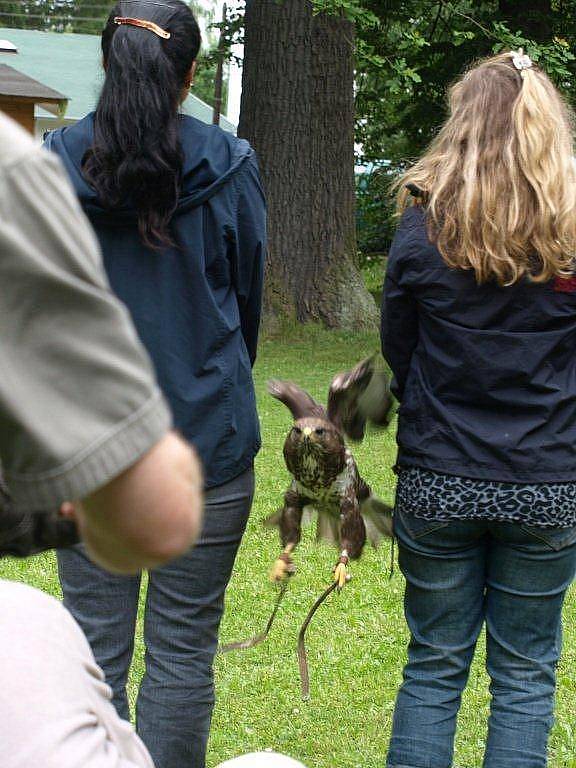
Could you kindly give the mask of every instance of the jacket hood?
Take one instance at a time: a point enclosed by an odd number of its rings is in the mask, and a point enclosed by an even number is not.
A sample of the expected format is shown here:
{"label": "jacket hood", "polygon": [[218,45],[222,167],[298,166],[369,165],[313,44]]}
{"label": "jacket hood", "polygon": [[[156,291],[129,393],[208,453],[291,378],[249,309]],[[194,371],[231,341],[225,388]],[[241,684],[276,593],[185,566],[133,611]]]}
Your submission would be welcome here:
{"label": "jacket hood", "polygon": [[[180,138],[184,157],[181,190],[177,211],[181,212],[200,205],[213,196],[233,178],[253,152],[248,142],[222,130],[218,127],[205,124],[189,116],[180,115]],[[104,208],[98,199],[96,192],[85,180],[81,170],[83,156],[93,143],[94,129],[94,112],[90,114],[74,125],[53,131],[47,136],[45,144],[46,148],[57,152],[64,164],[84,210],[88,215],[97,217],[101,214],[120,219],[136,216],[136,212],[129,202],[113,211]]]}

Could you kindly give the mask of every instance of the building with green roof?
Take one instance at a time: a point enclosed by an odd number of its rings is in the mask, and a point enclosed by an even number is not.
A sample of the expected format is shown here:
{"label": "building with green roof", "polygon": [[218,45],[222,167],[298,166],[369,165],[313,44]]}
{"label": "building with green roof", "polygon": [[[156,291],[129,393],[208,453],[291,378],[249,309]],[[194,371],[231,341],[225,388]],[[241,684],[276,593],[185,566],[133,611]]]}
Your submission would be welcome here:
{"label": "building with green roof", "polygon": [[[10,64],[20,72],[65,96],[68,100],[64,113],[55,115],[37,104],[35,111],[36,135],[41,137],[45,132],[59,126],[74,123],[95,108],[104,76],[101,60],[100,37],[95,35],[48,32],[10,28],[0,28],[0,37],[14,44],[18,50],[18,55],[10,54]],[[184,112],[207,123],[212,123],[212,108],[191,93],[182,106]],[[220,125],[226,131],[235,132],[236,128],[226,117],[221,116]]]}

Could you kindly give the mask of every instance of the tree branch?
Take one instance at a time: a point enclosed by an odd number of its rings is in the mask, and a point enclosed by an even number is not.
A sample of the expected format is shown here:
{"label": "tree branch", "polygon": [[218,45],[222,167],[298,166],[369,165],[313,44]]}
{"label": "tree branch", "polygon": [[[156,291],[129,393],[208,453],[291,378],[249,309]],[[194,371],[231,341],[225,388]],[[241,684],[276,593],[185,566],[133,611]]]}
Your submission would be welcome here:
{"label": "tree branch", "polygon": [[444,5],[444,0],[439,0],[437,13],[430,32],[430,42],[433,40],[436,29],[441,16]]}

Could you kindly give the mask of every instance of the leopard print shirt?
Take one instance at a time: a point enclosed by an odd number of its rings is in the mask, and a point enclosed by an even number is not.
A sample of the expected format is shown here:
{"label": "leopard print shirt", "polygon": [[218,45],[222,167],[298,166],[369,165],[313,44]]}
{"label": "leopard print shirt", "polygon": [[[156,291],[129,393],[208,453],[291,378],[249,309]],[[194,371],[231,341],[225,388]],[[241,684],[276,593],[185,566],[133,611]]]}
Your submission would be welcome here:
{"label": "leopard print shirt", "polygon": [[429,520],[476,519],[510,522],[546,527],[570,527],[576,525],[576,482],[521,484],[481,480],[447,475],[415,467],[399,468],[396,495],[396,510]]}

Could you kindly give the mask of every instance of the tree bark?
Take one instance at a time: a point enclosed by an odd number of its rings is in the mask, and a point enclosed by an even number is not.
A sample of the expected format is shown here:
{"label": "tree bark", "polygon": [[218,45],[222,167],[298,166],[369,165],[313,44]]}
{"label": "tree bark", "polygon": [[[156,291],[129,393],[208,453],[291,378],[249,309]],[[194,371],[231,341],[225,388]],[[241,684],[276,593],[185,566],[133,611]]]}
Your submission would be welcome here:
{"label": "tree bark", "polygon": [[551,29],[552,13],[551,0],[499,0],[499,11],[501,16],[514,31],[520,30],[529,38],[541,42],[549,40],[552,35]]}
{"label": "tree bark", "polygon": [[299,322],[318,321],[329,327],[355,328],[375,325],[378,313],[372,298],[364,286],[355,263],[354,116],[353,89],[353,26],[342,18],[313,16],[310,0],[250,0],[246,6],[244,71],[239,135],[248,138],[258,153],[269,209],[269,244],[265,298],[265,315],[268,320],[285,316],[296,318]]}
{"label": "tree bark", "polygon": [[312,29],[312,141],[310,161],[312,180],[312,257],[307,264],[305,284],[301,296],[301,310],[304,315],[321,321],[329,327],[361,327],[376,321],[376,313],[373,297],[366,291],[356,264],[356,237],[354,153],[354,25],[342,17],[319,15],[314,17]]}

